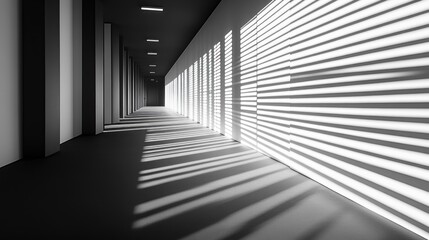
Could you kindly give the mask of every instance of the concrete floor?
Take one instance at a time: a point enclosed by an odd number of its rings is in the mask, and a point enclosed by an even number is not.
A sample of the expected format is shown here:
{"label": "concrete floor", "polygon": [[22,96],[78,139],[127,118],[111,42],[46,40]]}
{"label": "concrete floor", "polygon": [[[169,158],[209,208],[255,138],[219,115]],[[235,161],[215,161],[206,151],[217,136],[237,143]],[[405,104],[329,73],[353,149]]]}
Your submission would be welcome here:
{"label": "concrete floor", "polygon": [[0,236],[5,239],[21,238],[92,239],[220,239],[224,240],[249,239],[321,239],[331,240],[342,239],[396,239],[422,239],[416,235],[344,198],[281,164],[239,143],[229,139],[161,107],[142,108],[117,124],[106,126],[105,133],[95,136],[82,136],[62,144],[60,152],[45,159],[22,160],[0,169]]}

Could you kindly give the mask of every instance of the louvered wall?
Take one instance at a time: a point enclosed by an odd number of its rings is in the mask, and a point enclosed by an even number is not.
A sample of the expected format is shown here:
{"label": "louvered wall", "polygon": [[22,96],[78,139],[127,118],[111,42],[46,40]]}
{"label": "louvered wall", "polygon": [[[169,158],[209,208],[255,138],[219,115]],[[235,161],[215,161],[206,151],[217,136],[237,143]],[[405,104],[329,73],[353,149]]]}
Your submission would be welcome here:
{"label": "louvered wall", "polygon": [[[224,20],[218,15],[239,14],[240,8],[229,1],[224,0],[166,77],[166,105],[202,124],[252,147],[284,163],[299,172],[375,212],[429,239],[429,13],[429,1],[392,0],[388,1],[365,0],[357,1],[300,1],[274,0],[241,24],[233,16]],[[221,28],[221,33],[210,33],[217,27]]]}

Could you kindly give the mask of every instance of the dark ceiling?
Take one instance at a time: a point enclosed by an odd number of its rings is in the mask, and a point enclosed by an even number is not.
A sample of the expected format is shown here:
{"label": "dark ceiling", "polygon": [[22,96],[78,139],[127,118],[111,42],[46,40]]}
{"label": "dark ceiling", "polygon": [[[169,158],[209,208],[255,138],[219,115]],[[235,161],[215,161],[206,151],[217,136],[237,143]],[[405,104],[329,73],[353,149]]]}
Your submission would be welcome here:
{"label": "dark ceiling", "polygon": [[[145,77],[153,77],[157,79],[163,79],[177,59],[187,46],[202,26],[221,0],[118,0],[102,0],[104,11],[104,16],[105,22],[110,22],[118,26],[121,34],[124,38],[124,44],[128,47],[130,54],[133,58],[140,66]],[[165,10],[162,12],[152,12],[139,10],[141,6],[148,6],[161,7]],[[160,39],[160,43],[150,43],[145,41],[148,38]],[[148,56],[147,52],[158,52],[158,56]],[[155,68],[149,67],[149,64],[157,64]],[[156,72],[156,74],[149,74],[150,70]]]}

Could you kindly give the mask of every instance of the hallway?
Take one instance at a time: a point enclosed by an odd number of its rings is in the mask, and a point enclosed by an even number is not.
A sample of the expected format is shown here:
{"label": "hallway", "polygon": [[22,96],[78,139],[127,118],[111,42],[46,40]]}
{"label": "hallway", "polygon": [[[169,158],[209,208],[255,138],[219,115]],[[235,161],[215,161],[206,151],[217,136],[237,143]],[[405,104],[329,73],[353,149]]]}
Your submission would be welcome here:
{"label": "hallway", "polygon": [[47,158],[34,161],[19,161],[0,169],[0,215],[3,237],[8,236],[33,238],[42,237],[70,238],[83,237],[110,239],[268,239],[420,239],[420,237],[340,196],[281,164],[237,142],[227,138],[162,107],[146,107],[121,120],[119,124],[105,126],[105,132],[97,136],[80,136],[61,145],[61,151]]}

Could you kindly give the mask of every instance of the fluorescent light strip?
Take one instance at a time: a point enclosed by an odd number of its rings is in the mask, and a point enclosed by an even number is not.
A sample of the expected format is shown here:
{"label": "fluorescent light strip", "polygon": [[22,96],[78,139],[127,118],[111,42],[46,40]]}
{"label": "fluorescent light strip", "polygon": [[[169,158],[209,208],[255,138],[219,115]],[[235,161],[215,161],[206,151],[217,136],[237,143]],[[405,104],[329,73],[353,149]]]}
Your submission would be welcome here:
{"label": "fluorescent light strip", "polygon": [[152,64],[150,65],[148,66],[150,67],[156,67],[157,65]]}
{"label": "fluorescent light strip", "polygon": [[148,52],[147,55],[151,55],[156,56],[158,54],[155,52]]}
{"label": "fluorescent light strip", "polygon": [[157,39],[146,39],[147,42],[159,42],[159,40]]}
{"label": "fluorescent light strip", "polygon": [[141,10],[146,11],[153,11],[162,12],[163,10],[163,8],[155,7],[149,7],[143,6],[142,5]]}

